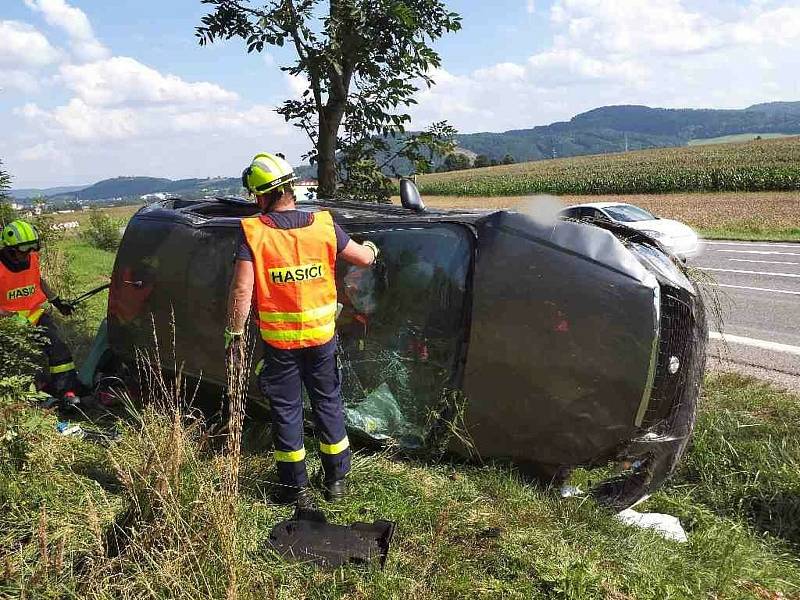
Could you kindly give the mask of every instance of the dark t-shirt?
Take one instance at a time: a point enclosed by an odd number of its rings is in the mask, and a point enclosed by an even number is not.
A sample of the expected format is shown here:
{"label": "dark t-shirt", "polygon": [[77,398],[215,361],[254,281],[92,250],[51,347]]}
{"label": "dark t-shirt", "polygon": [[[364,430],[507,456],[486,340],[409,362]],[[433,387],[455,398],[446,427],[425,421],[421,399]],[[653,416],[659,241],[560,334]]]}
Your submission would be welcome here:
{"label": "dark t-shirt", "polygon": [[[291,210],[287,211],[271,212],[267,214],[277,228],[284,229],[292,229],[304,227],[310,224],[314,214],[306,211]],[[240,238],[236,255],[236,259],[252,262],[253,258],[251,250],[244,237],[244,233],[240,231]],[[338,224],[334,223],[337,245],[337,254],[342,252],[350,240],[349,236]]]}
{"label": "dark t-shirt", "polygon": [[10,272],[17,273],[27,270],[30,266],[30,255],[28,254],[25,259],[19,262],[13,260],[6,248],[0,249],[0,261]]}

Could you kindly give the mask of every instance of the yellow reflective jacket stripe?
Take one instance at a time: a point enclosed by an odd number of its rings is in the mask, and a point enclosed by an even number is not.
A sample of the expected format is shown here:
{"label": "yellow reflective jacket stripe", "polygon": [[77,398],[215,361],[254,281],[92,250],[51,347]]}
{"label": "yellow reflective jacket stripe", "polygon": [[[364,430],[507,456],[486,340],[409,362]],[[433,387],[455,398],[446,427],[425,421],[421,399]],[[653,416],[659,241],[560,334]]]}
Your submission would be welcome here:
{"label": "yellow reflective jacket stripe", "polygon": [[344,439],[337,443],[333,444],[326,444],[322,442],[319,444],[321,452],[328,455],[335,455],[341,453],[349,447],[349,440],[346,436]]}
{"label": "yellow reflective jacket stripe", "polygon": [[328,317],[335,317],[337,309],[337,302],[301,312],[259,312],[259,318],[262,323],[303,323],[322,319]]}
{"label": "yellow reflective jacket stripe", "polygon": [[266,341],[302,341],[322,339],[329,339],[334,335],[335,329],[335,320],[329,323],[320,327],[298,330],[279,330],[261,329],[262,338]]}
{"label": "yellow reflective jacket stripe", "polygon": [[301,448],[301,449],[293,451],[285,451],[275,450],[274,456],[276,461],[283,462],[289,462],[291,463],[304,461],[306,454],[305,448]]}
{"label": "yellow reflective jacket stripe", "polygon": [[28,320],[31,325],[36,325],[45,311],[47,305],[45,305],[39,309],[33,310],[26,310],[16,311],[16,314]]}
{"label": "yellow reflective jacket stripe", "polygon": [[60,365],[50,366],[50,374],[58,374],[67,372],[75,369],[75,365],[73,361],[68,363],[65,363]]}
{"label": "yellow reflective jacket stripe", "polygon": [[31,312],[31,313],[27,318],[31,324],[36,325],[45,311],[44,307],[41,308]]}

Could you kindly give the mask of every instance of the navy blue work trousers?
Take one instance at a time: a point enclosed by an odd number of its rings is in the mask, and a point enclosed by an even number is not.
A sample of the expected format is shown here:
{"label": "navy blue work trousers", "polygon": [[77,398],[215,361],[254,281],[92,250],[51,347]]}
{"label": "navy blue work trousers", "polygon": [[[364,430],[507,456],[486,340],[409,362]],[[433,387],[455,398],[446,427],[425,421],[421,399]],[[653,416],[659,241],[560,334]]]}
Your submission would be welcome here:
{"label": "navy blue work trousers", "polygon": [[39,327],[43,328],[46,342],[43,348],[48,360],[49,368],[49,383],[45,390],[56,396],[60,396],[69,391],[77,393],[78,379],[72,356],[68,347],[63,341],[59,330],[51,314],[46,311],[41,317],[38,323]]}
{"label": "navy blue work trousers", "polygon": [[305,461],[303,403],[300,385],[305,386],[311,403],[325,481],[330,482],[343,478],[350,471],[351,453],[345,427],[343,406],[340,394],[341,385],[338,364],[336,336],[331,341],[320,346],[293,350],[278,349],[264,343],[263,368],[258,378],[261,390],[270,402],[275,453],[280,483],[287,486],[306,487],[308,483]]}

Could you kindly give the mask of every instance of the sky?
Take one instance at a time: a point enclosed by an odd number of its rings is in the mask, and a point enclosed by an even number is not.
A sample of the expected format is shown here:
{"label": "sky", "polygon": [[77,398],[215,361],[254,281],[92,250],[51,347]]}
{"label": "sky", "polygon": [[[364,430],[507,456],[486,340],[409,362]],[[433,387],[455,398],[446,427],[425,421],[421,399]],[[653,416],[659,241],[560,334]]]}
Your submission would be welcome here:
{"label": "sky", "polygon": [[[0,0],[0,157],[16,188],[90,184],[105,177],[143,175],[174,178],[236,175],[258,151],[282,151],[296,165],[308,147],[307,137],[274,112],[275,105],[302,93],[306,83],[279,70],[294,59],[288,47],[248,55],[239,40],[199,47],[193,31],[209,8],[197,0]],[[443,64],[433,74],[436,86],[421,90],[411,114],[414,130],[445,119],[463,133],[527,128],[569,118],[585,110],[614,103],[683,108],[742,108],[758,102],[800,99],[800,0],[446,0],[448,7],[462,15],[463,29],[436,42]]]}

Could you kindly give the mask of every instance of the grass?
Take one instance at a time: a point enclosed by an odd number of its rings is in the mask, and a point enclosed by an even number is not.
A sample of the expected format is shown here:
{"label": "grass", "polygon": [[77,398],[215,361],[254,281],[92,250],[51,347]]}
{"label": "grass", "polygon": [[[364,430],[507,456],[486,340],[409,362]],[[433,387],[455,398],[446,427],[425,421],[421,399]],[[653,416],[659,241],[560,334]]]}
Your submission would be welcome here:
{"label": "grass", "polygon": [[795,191],[800,189],[800,136],[735,144],[721,144],[585,156],[426,175],[417,178],[422,195],[450,195],[483,197],[524,195],[541,193],[562,194],[633,194],[707,191],[769,191],[782,190]]}
{"label": "grass", "polygon": [[[689,224],[703,236],[710,239],[732,239],[762,241],[800,241],[800,192],[722,192],[712,193],[645,194],[586,196],[564,195],[559,198],[566,205],[588,202],[621,201],[644,207],[661,217],[675,219]],[[480,198],[468,197],[426,196],[424,200],[430,207],[453,208],[511,208],[525,201],[526,197],[490,197]]]}
{"label": "grass", "polygon": [[[114,219],[121,219],[125,221],[129,220],[134,213],[142,207],[142,204],[121,206],[105,207],[96,209]],[[68,213],[54,213],[52,216],[55,223],[71,222],[76,221],[82,226],[89,220],[92,210],[87,210]]]}
{"label": "grass", "polygon": [[[502,465],[471,466],[402,460],[385,453],[356,454],[352,497],[341,505],[322,505],[330,519],[339,523],[385,518],[397,521],[398,529],[385,570],[350,567],[329,572],[282,560],[264,548],[271,526],[291,512],[263,501],[271,487],[272,460],[264,450],[263,428],[251,422],[245,429],[238,493],[231,504],[223,491],[227,454],[214,453],[200,421],[184,419],[165,402],[125,421],[123,441],[108,449],[56,434],[52,415],[36,433],[22,468],[3,463],[0,487],[0,597],[161,598],[615,598],[792,598],[800,595],[800,541],[796,519],[800,489],[800,399],[751,380],[725,375],[708,378],[693,446],[674,480],[642,507],[679,516],[690,534],[688,544],[671,543],[652,533],[624,526],[586,499],[559,500],[550,492],[524,482],[514,470]],[[113,520],[128,533],[121,551],[109,557],[108,528]]]}

